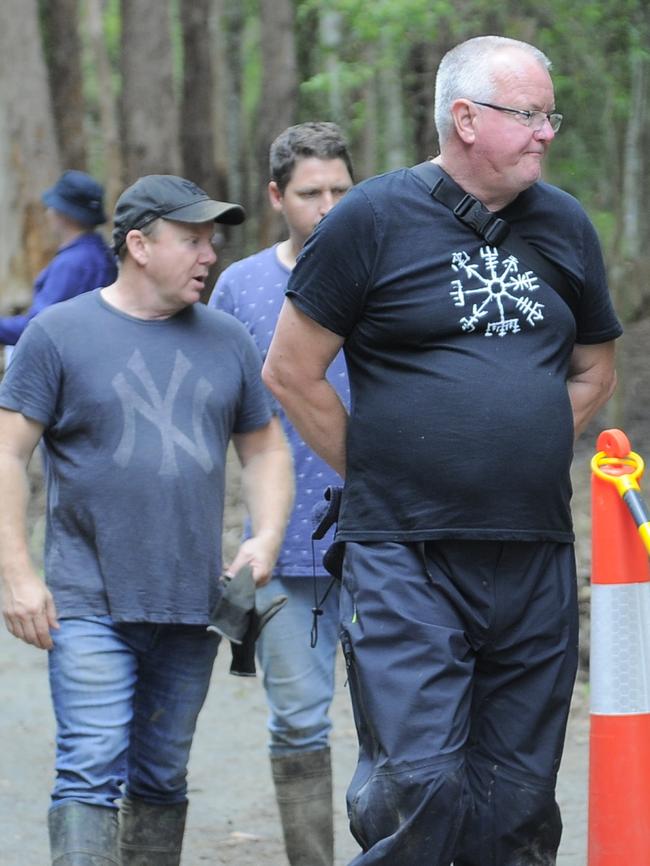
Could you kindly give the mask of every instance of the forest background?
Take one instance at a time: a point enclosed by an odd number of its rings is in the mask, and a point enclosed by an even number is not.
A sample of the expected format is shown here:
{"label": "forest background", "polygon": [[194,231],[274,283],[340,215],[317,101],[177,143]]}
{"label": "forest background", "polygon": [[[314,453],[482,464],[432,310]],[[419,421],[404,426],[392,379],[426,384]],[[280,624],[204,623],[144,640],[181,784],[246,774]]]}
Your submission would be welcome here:
{"label": "forest background", "polygon": [[66,167],[88,170],[106,185],[109,212],[121,190],[143,173],[173,173],[190,177],[216,198],[241,202],[250,216],[245,225],[227,231],[213,279],[226,264],[278,239],[282,226],[267,205],[268,149],[273,138],[288,125],[311,119],[338,121],[350,140],[357,180],[399,166],[412,164],[438,153],[432,112],[435,71],[443,53],[462,39],[490,32],[532,41],[552,58],[557,109],[566,117],[546,163],[546,178],[581,199],[600,233],[617,311],[626,324],[650,314],[650,9],[649,0],[503,0],[499,4],[486,0],[185,0],[1,0],[0,21],[0,314],[23,308],[29,303],[33,278],[54,252],[39,196]]}

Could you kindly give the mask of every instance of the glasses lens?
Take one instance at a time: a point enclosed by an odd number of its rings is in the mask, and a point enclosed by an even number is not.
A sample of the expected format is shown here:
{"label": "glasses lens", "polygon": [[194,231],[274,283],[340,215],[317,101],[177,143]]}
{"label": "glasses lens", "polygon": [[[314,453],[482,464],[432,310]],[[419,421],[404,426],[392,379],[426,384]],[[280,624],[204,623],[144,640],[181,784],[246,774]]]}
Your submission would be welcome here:
{"label": "glasses lens", "polygon": [[542,129],[547,119],[553,131],[557,132],[561,126],[563,115],[557,113],[547,114],[544,112],[532,112],[529,118],[524,120],[527,124],[529,126],[536,131],[538,131]]}

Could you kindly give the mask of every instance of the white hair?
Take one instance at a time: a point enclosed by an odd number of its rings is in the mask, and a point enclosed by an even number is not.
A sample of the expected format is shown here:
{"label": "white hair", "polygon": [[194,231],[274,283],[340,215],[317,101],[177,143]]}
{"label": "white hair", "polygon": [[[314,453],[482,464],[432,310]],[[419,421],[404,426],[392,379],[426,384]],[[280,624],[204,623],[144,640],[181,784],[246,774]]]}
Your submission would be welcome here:
{"label": "white hair", "polygon": [[494,79],[495,59],[503,51],[514,49],[525,52],[547,69],[551,69],[551,62],[543,52],[530,44],[506,37],[487,35],[472,38],[458,45],[445,54],[439,66],[436,78],[435,95],[435,124],[441,145],[449,136],[453,126],[451,107],[456,99],[465,98],[487,102],[493,99],[496,84]]}

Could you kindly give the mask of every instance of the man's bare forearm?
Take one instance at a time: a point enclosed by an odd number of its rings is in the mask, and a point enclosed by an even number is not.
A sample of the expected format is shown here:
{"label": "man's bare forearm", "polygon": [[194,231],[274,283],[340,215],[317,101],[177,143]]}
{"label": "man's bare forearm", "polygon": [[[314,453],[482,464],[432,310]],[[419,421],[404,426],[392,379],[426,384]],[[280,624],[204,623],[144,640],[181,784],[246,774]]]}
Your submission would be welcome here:
{"label": "man's bare forearm", "polygon": [[607,402],[614,392],[616,386],[615,349],[613,341],[601,344],[591,345],[576,345],[572,355],[567,382],[568,393],[572,408],[574,421],[574,436],[576,440],[589,422]]}
{"label": "man's bare forearm", "polygon": [[580,436],[591,420],[608,401],[614,392],[616,381],[615,377],[610,383],[601,385],[576,381],[568,381],[569,395],[573,411],[574,425],[574,434],[576,439]]}
{"label": "man's bare forearm", "polygon": [[26,467],[22,460],[12,455],[0,452],[0,500],[3,504],[0,514],[0,573],[6,580],[34,568],[29,550],[27,527],[27,509],[29,498],[29,488]]}
{"label": "man's bare forearm", "polygon": [[27,468],[29,460],[42,431],[42,426],[16,413],[0,410],[0,500],[3,504],[0,514],[0,570],[2,590],[2,611],[8,630],[15,636],[29,644],[48,650],[52,645],[50,629],[57,627],[56,612],[52,596],[34,565],[29,549],[27,526],[27,507],[29,499]]}
{"label": "man's bare forearm", "polygon": [[345,477],[346,459],[346,438],[348,418],[347,412],[337,393],[326,379],[320,383],[316,383],[305,393],[286,391],[280,387],[275,391],[275,396],[283,406],[287,415],[309,447],[327,463],[343,478]]}
{"label": "man's bare forearm", "polygon": [[252,563],[256,583],[262,584],[268,581],[280,550],[294,498],[294,484],[293,461],[290,449],[280,425],[279,419],[275,416],[267,428],[256,433],[235,437],[235,444],[242,466],[241,480],[244,500],[251,520],[252,536],[243,543],[230,567],[233,572],[246,563]]}
{"label": "man's bare forearm", "polygon": [[285,300],[262,372],[264,382],[284,408],[291,421],[307,444],[343,478],[345,473],[346,451],[347,413],[338,394],[326,377],[329,366],[343,345],[343,338],[319,325],[295,307],[291,300]]}

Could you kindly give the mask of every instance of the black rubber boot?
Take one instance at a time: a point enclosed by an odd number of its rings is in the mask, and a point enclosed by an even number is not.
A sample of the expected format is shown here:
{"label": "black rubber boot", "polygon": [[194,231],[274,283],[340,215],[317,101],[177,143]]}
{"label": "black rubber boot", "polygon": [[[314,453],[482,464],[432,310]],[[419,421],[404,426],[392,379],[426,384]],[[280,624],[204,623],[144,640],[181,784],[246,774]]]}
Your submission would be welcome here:
{"label": "black rubber boot", "polygon": [[271,756],[272,773],[282,825],[287,856],[291,866],[333,866],[333,830],[332,777],[330,748],[284,756]]}
{"label": "black rubber boot", "polygon": [[49,810],[48,818],[51,858],[52,866],[120,866],[117,844],[117,809],[92,805],[75,801],[67,801]]}
{"label": "black rubber boot", "polygon": [[151,804],[134,797],[125,797],[121,803],[119,817],[119,847],[122,866],[179,866],[188,802],[168,805]]}

